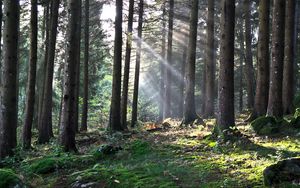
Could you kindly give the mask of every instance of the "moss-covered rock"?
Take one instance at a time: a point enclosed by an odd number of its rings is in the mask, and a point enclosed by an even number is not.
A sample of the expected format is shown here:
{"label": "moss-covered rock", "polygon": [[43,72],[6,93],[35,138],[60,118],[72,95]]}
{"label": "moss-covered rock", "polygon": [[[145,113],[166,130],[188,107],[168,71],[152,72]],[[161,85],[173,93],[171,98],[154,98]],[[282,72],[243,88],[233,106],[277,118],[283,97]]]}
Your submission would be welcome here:
{"label": "moss-covered rock", "polygon": [[22,182],[16,174],[10,169],[0,169],[0,188],[17,187],[15,186],[22,187]]}
{"label": "moss-covered rock", "polygon": [[297,108],[295,111],[294,115],[292,116],[289,122],[288,126],[292,128],[298,128],[296,129],[300,128],[300,108]]}
{"label": "moss-covered rock", "polygon": [[102,145],[93,153],[94,157],[98,159],[105,158],[106,156],[110,156],[115,154],[119,151],[122,150],[122,147],[118,146],[116,146],[104,144],[105,145]]}
{"label": "moss-covered rock", "polygon": [[251,124],[250,124],[254,131],[259,135],[269,135],[274,134],[279,132],[280,125],[279,121],[278,123],[274,117],[268,117],[262,116],[251,122]]}
{"label": "moss-covered rock", "polygon": [[293,159],[289,159],[281,161],[280,161],[276,164],[274,164],[266,168],[263,173],[264,177],[264,182],[266,186],[274,186],[279,184],[283,182],[291,182],[295,180],[299,180],[300,176],[300,158],[295,158]]}
{"label": "moss-covered rock", "polygon": [[51,158],[45,158],[38,160],[34,162],[30,165],[29,166],[29,170],[34,173],[41,174],[47,174],[53,172],[57,169],[63,165],[61,160],[55,158],[49,157]]}

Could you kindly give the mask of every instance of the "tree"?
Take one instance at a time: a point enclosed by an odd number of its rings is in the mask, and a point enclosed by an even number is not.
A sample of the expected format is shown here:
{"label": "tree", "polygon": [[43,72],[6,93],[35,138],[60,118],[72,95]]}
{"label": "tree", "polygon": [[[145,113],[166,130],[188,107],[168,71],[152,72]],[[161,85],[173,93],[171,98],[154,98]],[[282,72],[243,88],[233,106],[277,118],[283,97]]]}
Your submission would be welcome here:
{"label": "tree", "polygon": [[131,54],[132,42],[132,36],[133,24],[134,4],[134,0],[130,0],[129,3],[128,23],[127,37],[126,46],[125,65],[124,69],[123,86],[121,104],[121,123],[124,130],[128,129],[127,128],[127,112],[128,92],[129,79],[130,65]]}
{"label": "tree", "polygon": [[205,77],[206,82],[205,87],[206,85],[206,90],[205,88],[206,94],[205,93],[206,98],[204,102],[205,104],[205,108],[204,115],[205,117],[209,117],[214,115],[214,102],[215,94],[214,96],[215,82],[215,51],[214,42],[215,44],[214,35],[214,4],[215,4],[214,0],[208,0],[208,4],[207,23],[207,34],[206,55],[206,61],[205,65],[206,79]]}
{"label": "tree", "polygon": [[22,144],[25,149],[29,149],[31,146],[31,132],[33,120],[35,101],[35,88],[36,80],[37,48],[37,43],[38,35],[37,37],[38,29],[38,17],[37,0],[31,0],[31,14],[30,23],[31,27],[30,34],[30,60],[28,77],[27,90],[27,96],[25,113],[25,117],[23,129],[22,134]]}
{"label": "tree", "polygon": [[138,29],[137,47],[136,58],[136,64],[135,69],[134,86],[133,97],[132,110],[132,114],[131,127],[134,127],[136,124],[137,120],[137,116],[138,98],[139,81],[140,69],[141,52],[142,48],[142,37],[143,21],[144,3],[144,2],[145,1],[141,0],[139,2],[139,10]]}
{"label": "tree", "polygon": [[39,78],[40,75],[41,79],[37,80],[37,87],[41,89],[39,90],[41,91],[37,90],[38,99],[38,103],[37,126],[38,128],[41,124],[41,120],[43,104],[43,99],[45,87],[46,74],[49,46],[50,25],[50,2],[49,2],[45,5],[44,6],[44,13],[43,17],[44,23],[45,24],[44,29],[42,29],[43,34],[42,35],[43,39],[45,39],[43,47],[44,47],[44,54],[43,61],[40,66],[37,72]]}
{"label": "tree", "polygon": [[165,85],[165,94],[164,101],[165,99],[164,114],[164,118],[167,118],[171,116],[171,99],[172,77],[172,73],[170,69],[171,69],[172,65],[172,54],[173,40],[173,36],[174,8],[174,0],[169,0],[169,12],[168,31],[168,40],[167,59],[167,63],[168,63],[166,71],[166,75],[165,80],[166,78]]}
{"label": "tree", "polygon": [[285,2],[287,1],[281,0],[274,0],[273,5],[273,18],[272,23],[273,21],[272,28],[272,59],[270,73],[270,83],[268,103],[267,115],[276,117],[280,118],[283,114],[282,103],[282,87],[283,71],[284,49],[284,39],[283,41],[284,36],[285,8]]}
{"label": "tree", "polygon": [[40,115],[41,117],[38,128],[39,128],[38,143],[42,144],[45,143],[49,142],[50,138],[53,136],[52,127],[52,108],[53,82],[54,65],[55,53],[55,49],[57,32],[58,18],[58,12],[60,1],[58,0],[53,0],[51,5],[51,14],[50,25],[48,49],[47,53],[46,70],[45,78],[44,82],[43,103],[42,101],[41,113]]}
{"label": "tree", "polygon": [[196,113],[195,104],[195,67],[196,55],[197,35],[198,17],[199,1],[197,0],[193,0],[192,3],[192,7],[190,21],[190,28],[189,39],[187,56],[186,71],[186,77],[185,92],[184,101],[185,101],[184,105],[183,122],[184,124],[188,124],[198,118]]}
{"label": "tree", "polygon": [[225,139],[227,139],[227,133],[231,126],[235,126],[234,109],[234,40],[235,18],[235,0],[223,0],[221,4],[222,5],[221,12],[221,30],[220,59],[219,82],[219,91],[218,106],[219,110],[217,120],[217,124],[215,132],[221,136]]}
{"label": "tree", "polygon": [[283,96],[283,113],[285,114],[289,114],[293,112],[293,108],[294,88],[294,65],[295,55],[294,57],[295,51],[295,26],[296,28],[295,21],[295,17],[296,1],[292,0],[287,0],[286,3],[285,29],[285,39],[284,58],[283,79],[282,98]]}
{"label": "tree", "polygon": [[18,38],[19,16],[19,0],[4,0],[4,21],[5,19],[3,30],[3,52],[2,71],[1,78],[2,84],[0,96],[1,94],[0,129],[0,158],[3,158],[9,155],[13,154],[13,150],[16,146],[17,140],[17,136],[16,132],[17,126],[17,79],[18,53]]}
{"label": "tree", "polygon": [[166,47],[166,18],[165,20],[166,14],[166,1],[163,1],[162,6],[162,43],[161,54],[160,69],[160,91],[160,98],[159,115],[159,119],[160,121],[163,120],[164,116],[165,102],[164,98],[165,90],[165,75],[167,70],[165,65]]}
{"label": "tree", "polygon": [[244,2],[245,22],[245,34],[246,52],[245,71],[245,77],[247,93],[247,107],[250,109],[252,109],[254,105],[254,87],[255,89],[254,82],[254,77],[253,62],[252,55],[253,57],[252,50],[252,46],[251,27],[251,21],[250,23],[251,15],[251,2],[250,4],[249,0],[245,0]]}
{"label": "tree", "polygon": [[75,141],[75,135],[76,129],[75,124],[76,118],[74,106],[76,102],[76,74],[77,64],[79,63],[77,54],[79,50],[78,40],[80,40],[80,35],[77,33],[80,33],[80,24],[78,20],[80,19],[81,3],[77,0],[68,0],[68,6],[69,16],[68,27],[69,31],[67,35],[68,44],[67,47],[67,61],[64,68],[64,73],[65,71],[64,77],[63,102],[63,106],[61,115],[60,136],[60,144],[65,151],[73,151],[77,152]]}
{"label": "tree", "polygon": [[88,73],[89,67],[89,0],[85,0],[85,18],[84,37],[84,58],[83,85],[84,90],[83,91],[83,99],[82,112],[81,131],[87,131],[87,124],[88,110],[88,106],[89,86],[89,71]]}
{"label": "tree", "polygon": [[122,11],[123,1],[121,0],[117,0],[116,3],[116,9],[115,28],[115,32],[114,49],[114,53],[113,74],[113,80],[112,91],[110,119],[110,127],[112,131],[121,131],[123,130],[120,119],[121,117],[120,110],[121,104],[120,106],[121,96],[121,81],[122,59]]}
{"label": "tree", "polygon": [[258,50],[257,73],[257,80],[255,100],[254,111],[254,115],[257,116],[261,116],[266,114],[268,104],[269,86],[269,73],[270,75],[269,68],[269,40],[270,36],[269,31],[270,6],[270,0],[262,0],[260,1],[259,2],[259,23],[258,46]]}
{"label": "tree", "polygon": [[77,56],[76,61],[78,61],[76,64],[75,75],[76,73],[75,79],[76,77],[75,86],[75,93],[74,112],[74,117],[75,119],[74,124],[76,133],[80,132],[79,131],[79,99],[80,81],[80,72],[81,48],[81,27],[82,7],[82,0],[78,0],[79,2],[78,8],[80,9],[78,11],[79,15],[79,19],[76,21],[78,22],[77,25],[78,29],[76,34],[78,35],[77,38],[78,39],[76,45],[77,45],[76,50],[77,50],[76,54]]}

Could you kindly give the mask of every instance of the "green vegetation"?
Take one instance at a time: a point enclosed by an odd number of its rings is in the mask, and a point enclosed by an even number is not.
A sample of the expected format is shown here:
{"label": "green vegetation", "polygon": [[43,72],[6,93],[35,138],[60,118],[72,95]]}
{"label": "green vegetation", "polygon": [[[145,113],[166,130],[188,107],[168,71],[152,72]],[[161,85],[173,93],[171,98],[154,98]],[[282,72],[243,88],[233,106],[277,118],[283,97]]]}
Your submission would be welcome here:
{"label": "green vegetation", "polygon": [[[78,139],[81,154],[65,154],[53,144],[39,146],[42,152],[33,152],[22,153],[23,159],[15,160],[14,165],[6,164],[13,170],[2,169],[0,172],[1,180],[8,176],[7,181],[0,181],[4,186],[8,183],[19,183],[19,177],[24,177],[24,182],[32,187],[46,187],[71,186],[78,187],[85,186],[122,188],[141,187],[163,187],[167,188],[178,187],[237,187],[263,187],[263,169],[280,160],[300,155],[300,142],[296,136],[271,138],[267,137],[259,137],[255,135],[249,125],[243,126],[238,126],[238,130],[242,131],[243,135],[248,135],[235,142],[220,143],[207,136],[213,129],[213,125],[201,126],[195,128],[181,129],[178,122],[177,126],[172,125],[168,130],[162,130],[154,132],[147,132],[141,126],[137,132],[129,134],[106,135],[106,132],[79,134]],[[296,187],[291,183],[284,183],[281,187]],[[13,171],[17,172],[19,175],[14,174]],[[206,120],[209,122],[214,120]]]}
{"label": "green vegetation", "polygon": [[14,170],[8,169],[0,169],[0,188],[14,187],[18,185],[21,186],[22,184],[21,180],[19,178],[13,171]]}
{"label": "green vegetation", "polygon": [[274,134],[279,132],[280,123],[273,117],[267,117],[263,116],[258,118],[252,122],[251,121],[251,125],[253,129],[257,134],[262,135],[267,135]]}

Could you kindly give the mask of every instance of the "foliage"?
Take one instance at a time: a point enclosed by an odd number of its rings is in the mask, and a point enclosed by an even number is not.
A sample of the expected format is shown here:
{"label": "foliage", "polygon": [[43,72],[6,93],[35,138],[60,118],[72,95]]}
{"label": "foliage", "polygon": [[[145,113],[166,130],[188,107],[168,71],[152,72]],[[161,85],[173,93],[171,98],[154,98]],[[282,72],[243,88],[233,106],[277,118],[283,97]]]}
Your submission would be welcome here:
{"label": "foliage", "polygon": [[22,183],[18,176],[12,171],[14,170],[8,169],[0,169],[0,188],[15,187],[21,187]]}

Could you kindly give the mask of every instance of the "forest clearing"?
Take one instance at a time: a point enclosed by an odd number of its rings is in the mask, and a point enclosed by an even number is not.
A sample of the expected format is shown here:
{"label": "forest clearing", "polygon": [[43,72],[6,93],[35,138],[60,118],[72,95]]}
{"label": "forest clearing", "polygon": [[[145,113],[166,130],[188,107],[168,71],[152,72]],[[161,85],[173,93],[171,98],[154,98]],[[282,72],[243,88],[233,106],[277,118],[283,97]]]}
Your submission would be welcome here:
{"label": "forest clearing", "polygon": [[69,188],[152,188],[203,188],[300,187],[300,8],[300,0],[108,0],[0,0],[0,188]]}
{"label": "forest clearing", "polygon": [[[2,169],[0,175],[1,179],[13,176],[3,177],[3,171],[15,174],[15,179],[9,179],[5,182],[1,181],[0,187],[5,187],[6,183],[13,180],[20,184],[26,184],[32,187],[72,187],[76,188],[85,187],[118,187],[122,188],[141,187],[200,187],[264,187],[263,174],[264,169],[277,161],[291,157],[300,156],[299,134],[292,135],[287,131],[279,135],[267,136],[257,136],[250,126],[242,122],[245,115],[237,119],[238,128],[246,136],[238,142],[219,143],[210,137],[215,120],[205,120],[206,126],[198,125],[188,128],[180,128],[180,121],[169,120],[170,126],[158,125],[154,127],[150,122],[144,127],[129,133],[109,135],[104,131],[100,129],[85,133],[80,133],[77,137],[79,154],[67,154],[57,148],[54,140],[50,144],[35,148],[31,151],[17,151],[15,157],[3,161],[2,165],[6,166],[12,169]],[[283,183],[277,187],[298,187],[300,182]],[[116,149],[104,150],[108,146],[112,146]]]}

